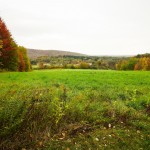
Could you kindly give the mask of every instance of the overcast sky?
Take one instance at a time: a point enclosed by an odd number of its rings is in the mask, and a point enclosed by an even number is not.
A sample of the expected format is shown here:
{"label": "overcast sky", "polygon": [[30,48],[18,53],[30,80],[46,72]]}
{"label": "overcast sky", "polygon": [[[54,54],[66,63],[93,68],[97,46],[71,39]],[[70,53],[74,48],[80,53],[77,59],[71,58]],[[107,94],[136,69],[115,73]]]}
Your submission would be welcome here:
{"label": "overcast sky", "polygon": [[47,50],[51,49],[58,50],[65,50],[87,54],[92,55],[130,55],[134,54],[150,52],[150,0],[0,0],[0,16],[2,17],[17,43],[28,48],[41,49]]}

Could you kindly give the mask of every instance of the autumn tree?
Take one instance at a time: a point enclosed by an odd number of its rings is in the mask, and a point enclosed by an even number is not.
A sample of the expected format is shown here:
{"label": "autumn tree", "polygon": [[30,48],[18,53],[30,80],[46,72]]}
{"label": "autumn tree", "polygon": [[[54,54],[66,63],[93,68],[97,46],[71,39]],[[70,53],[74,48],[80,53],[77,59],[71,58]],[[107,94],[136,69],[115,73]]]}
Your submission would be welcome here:
{"label": "autumn tree", "polygon": [[150,70],[150,57],[148,57],[147,60],[147,70]]}
{"label": "autumn tree", "polygon": [[39,62],[38,65],[39,69],[44,69],[44,63],[43,62]]}
{"label": "autumn tree", "polygon": [[19,69],[22,69],[19,71],[29,71],[30,69],[30,61],[27,55],[27,49],[22,46],[20,46],[18,47],[19,59]]}
{"label": "autumn tree", "polygon": [[22,52],[19,50],[18,49],[19,61],[18,70],[21,72],[25,71],[25,62],[23,58]]}
{"label": "autumn tree", "polygon": [[148,54],[141,54],[143,55],[138,55],[135,57],[130,58],[129,60],[121,61],[116,64],[116,69],[119,70],[150,70],[150,55]]}
{"label": "autumn tree", "polygon": [[1,38],[0,39],[0,69],[1,69],[3,65],[2,62],[2,50],[3,44]]}
{"label": "autumn tree", "polygon": [[150,70],[150,57],[142,57],[144,58],[140,58],[139,63],[141,64],[142,68],[142,70]]}
{"label": "autumn tree", "polygon": [[6,26],[2,19],[0,17],[0,39],[2,44],[1,45],[1,49],[0,47],[1,51],[0,60],[2,62],[0,62],[2,65],[0,66],[4,69],[15,71],[19,70],[18,69],[18,56],[17,45],[13,39],[10,32],[9,31]]}
{"label": "autumn tree", "polygon": [[0,17],[0,69],[3,69],[11,71],[29,71],[30,69],[30,63],[29,58],[28,58],[26,49],[23,47],[18,46],[12,37],[11,33],[10,32],[7,28],[3,20]]}
{"label": "autumn tree", "polygon": [[89,69],[90,67],[90,65],[89,64],[85,62],[81,62],[79,66],[80,69]]}
{"label": "autumn tree", "polygon": [[97,63],[97,68],[100,69],[108,69],[108,62],[102,60],[98,60]]}
{"label": "autumn tree", "polygon": [[135,70],[141,70],[142,68],[141,64],[139,62],[135,64],[134,69]]}

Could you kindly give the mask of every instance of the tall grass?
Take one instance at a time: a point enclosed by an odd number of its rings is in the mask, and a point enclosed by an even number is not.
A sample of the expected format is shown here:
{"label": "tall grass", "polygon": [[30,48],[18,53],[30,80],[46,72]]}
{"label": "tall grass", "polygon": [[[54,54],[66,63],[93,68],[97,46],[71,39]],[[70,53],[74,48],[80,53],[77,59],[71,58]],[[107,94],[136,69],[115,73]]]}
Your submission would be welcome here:
{"label": "tall grass", "polygon": [[1,129],[0,134],[2,141],[0,145],[1,149],[83,149],[146,149],[150,146],[150,118],[149,114],[150,98],[150,74],[147,72],[128,72],[106,71],[72,71],[59,70],[55,71],[38,71],[26,73],[4,73],[0,74],[0,110],[0,122],[1,120],[0,129]]}

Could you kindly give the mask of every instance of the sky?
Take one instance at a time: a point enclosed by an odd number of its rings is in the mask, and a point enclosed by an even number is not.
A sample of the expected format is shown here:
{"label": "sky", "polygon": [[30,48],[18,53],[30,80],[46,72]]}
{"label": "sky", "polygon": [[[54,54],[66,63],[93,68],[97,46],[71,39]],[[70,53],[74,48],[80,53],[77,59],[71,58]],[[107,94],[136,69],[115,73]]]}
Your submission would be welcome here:
{"label": "sky", "polygon": [[0,0],[0,16],[5,22],[13,37],[18,44],[27,48],[39,49],[44,50],[64,50],[86,54],[91,55],[134,55],[142,53],[150,52],[150,0]]}

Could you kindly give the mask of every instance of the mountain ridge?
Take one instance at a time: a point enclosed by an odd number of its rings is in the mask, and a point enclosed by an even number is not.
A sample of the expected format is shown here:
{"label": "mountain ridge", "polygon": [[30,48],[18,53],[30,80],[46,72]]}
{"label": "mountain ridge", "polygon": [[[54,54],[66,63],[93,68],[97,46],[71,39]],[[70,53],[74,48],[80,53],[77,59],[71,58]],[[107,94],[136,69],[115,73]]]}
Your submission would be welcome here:
{"label": "mountain ridge", "polygon": [[30,59],[35,59],[42,56],[50,56],[48,57],[55,56],[88,56],[86,54],[82,54],[80,53],[67,51],[59,50],[45,50],[31,49],[28,48],[27,51],[27,53]]}

